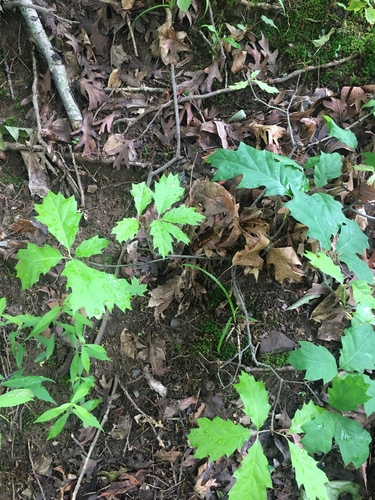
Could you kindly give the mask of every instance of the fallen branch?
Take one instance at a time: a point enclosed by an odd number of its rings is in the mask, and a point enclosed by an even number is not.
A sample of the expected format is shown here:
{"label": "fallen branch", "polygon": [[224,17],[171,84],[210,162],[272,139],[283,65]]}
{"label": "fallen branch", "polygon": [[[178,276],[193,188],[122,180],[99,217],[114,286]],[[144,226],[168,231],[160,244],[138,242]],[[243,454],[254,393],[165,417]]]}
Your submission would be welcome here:
{"label": "fallen branch", "polygon": [[59,94],[69,118],[71,125],[74,130],[78,129],[82,124],[82,115],[76,103],[73,98],[71,90],[69,85],[65,67],[61,58],[51,44],[47,36],[37,13],[31,0],[23,0],[22,4],[19,8],[27,24],[31,34],[38,48],[43,55],[47,63]]}
{"label": "fallen branch", "polygon": [[350,60],[358,54],[352,54],[352,55],[341,59],[324,64],[315,66],[309,66],[305,68],[295,71],[283,77],[272,79],[268,79],[266,83],[273,84],[282,83],[288,80],[301,75],[308,72],[328,68],[342,64]]}

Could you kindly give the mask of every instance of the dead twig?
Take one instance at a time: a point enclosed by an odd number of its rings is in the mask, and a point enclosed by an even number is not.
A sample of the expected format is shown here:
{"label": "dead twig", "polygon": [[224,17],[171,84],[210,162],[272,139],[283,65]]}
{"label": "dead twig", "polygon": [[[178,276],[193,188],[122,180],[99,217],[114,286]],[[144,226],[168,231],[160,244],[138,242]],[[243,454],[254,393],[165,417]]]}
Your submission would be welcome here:
{"label": "dead twig", "polygon": [[80,204],[82,209],[85,205],[85,198],[80,175],[78,169],[75,159],[75,156],[71,145],[69,145],[69,151],[71,155],[72,161],[73,166],[76,174],[77,182],[79,188],[80,194],[81,204]]}
{"label": "dead twig", "polygon": [[128,399],[134,407],[145,419],[149,424],[154,433],[158,440],[160,439],[153,422],[151,418],[139,407],[131,397],[129,393],[123,384],[119,380],[119,384],[124,393]]}
{"label": "dead twig", "polygon": [[119,92],[143,92],[148,93],[146,92],[158,93],[162,93],[166,91],[166,89],[165,88],[153,87],[142,86],[140,87],[119,87],[115,88],[109,87],[105,87],[104,91]]}
{"label": "dead twig", "polygon": [[129,14],[126,14],[126,19],[129,30],[129,31],[133,46],[134,54],[138,59],[139,55],[136,42],[134,35],[133,29]]}
{"label": "dead twig", "polygon": [[47,149],[47,145],[42,138],[42,128],[39,109],[38,92],[38,79],[37,64],[35,54],[35,47],[33,44],[32,49],[32,61],[33,73],[32,96],[32,100],[35,116],[37,127],[37,135],[38,141],[43,147],[43,148]]}
{"label": "dead twig", "polygon": [[47,500],[45,494],[45,493],[40,482],[37,474],[35,470],[34,463],[32,457],[31,449],[30,445],[30,441],[28,439],[28,450],[29,458],[31,465],[33,474],[39,487],[42,497],[45,500]]}
{"label": "dead twig", "polygon": [[[76,500],[79,490],[81,484],[89,463],[90,459],[99,437],[102,430],[97,429],[95,436],[91,445],[88,452],[84,462],[79,476],[73,492],[70,500]],[[119,381],[117,376],[115,376],[110,396],[108,400],[108,405],[105,413],[100,423],[102,429],[106,423],[108,419],[109,413],[112,408],[111,402],[116,393],[117,388]]]}
{"label": "dead twig", "polygon": [[[61,22],[66,23],[70,25],[77,24],[81,24],[80,21],[71,20],[61,17],[54,13],[53,7],[45,7],[38,5],[33,5],[33,9],[38,12],[40,12],[53,17]],[[7,0],[2,3],[2,7],[6,10],[10,10],[17,7],[22,7],[25,5],[23,1],[11,0],[9,1]]]}
{"label": "dead twig", "polygon": [[324,64],[315,66],[309,66],[305,68],[295,71],[285,76],[266,80],[270,84],[275,84],[282,83],[286,81],[299,76],[305,73],[332,67],[342,64],[354,58],[358,54],[353,54],[349,56],[335,61]]}
{"label": "dead twig", "polygon": [[173,64],[171,64],[171,78],[173,94],[173,99],[175,115],[176,127],[176,149],[175,156],[169,161],[161,167],[154,171],[151,171],[148,175],[146,184],[149,186],[151,185],[152,178],[165,170],[171,166],[175,163],[182,159],[181,152],[181,135],[179,115],[178,105],[177,90],[175,75],[175,68]]}
{"label": "dead twig", "polygon": [[10,68],[7,61],[7,55],[6,53],[4,44],[2,44],[3,60],[5,70],[7,77],[9,89],[12,100],[16,100],[15,96],[12,81],[11,77],[11,73]]}
{"label": "dead twig", "polygon": [[47,36],[37,13],[31,0],[23,0],[22,4],[19,8],[24,18],[32,36],[38,48],[43,55],[47,63],[64,106],[70,121],[73,129],[76,130],[82,125],[83,118],[78,106],[74,100],[69,84],[65,67],[62,59],[54,49],[51,44]]}

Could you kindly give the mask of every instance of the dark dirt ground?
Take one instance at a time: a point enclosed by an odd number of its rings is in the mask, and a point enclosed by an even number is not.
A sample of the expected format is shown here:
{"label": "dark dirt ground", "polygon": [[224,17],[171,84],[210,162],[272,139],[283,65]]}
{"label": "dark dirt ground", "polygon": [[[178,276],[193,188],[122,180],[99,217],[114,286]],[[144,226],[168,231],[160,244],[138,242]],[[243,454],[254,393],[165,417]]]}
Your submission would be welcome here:
{"label": "dark dirt ground", "polygon": [[[246,356],[240,366],[237,358],[229,363],[217,358],[215,338],[207,325],[224,326],[230,311],[209,279],[201,274],[195,279],[207,293],[199,295],[182,315],[176,316],[178,305],[174,302],[156,322],[153,309],[148,307],[148,297],[134,300],[132,312],[124,314],[116,310],[110,317],[102,341],[112,362],[94,364],[93,372],[97,381],[96,393],[105,401],[96,414],[100,421],[108,404],[108,394],[116,383],[115,397],[105,428],[94,448],[78,499],[112,498],[165,499],[226,498],[233,472],[238,465],[239,454],[212,464],[194,458],[186,437],[197,416],[242,418],[237,395],[230,386],[241,368],[264,380],[272,401],[276,402],[275,425],[281,429],[307,396],[302,385],[293,382],[302,381],[302,375],[271,360],[280,375],[291,381],[283,385],[281,393],[276,379],[263,369],[253,367]],[[93,438],[89,430],[80,428],[78,421],[71,419],[61,435],[51,441],[46,440],[47,426],[31,423],[46,407],[40,402],[3,411],[6,419],[1,419],[0,482],[0,499],[69,499]],[[115,223],[131,210],[129,192],[132,183],[147,179],[148,165],[160,166],[173,156],[174,137],[162,144],[151,129],[142,139],[142,160],[147,167],[122,165],[118,170],[98,157],[92,161],[77,154],[77,163],[85,197],[84,215],[80,235],[82,239],[98,234],[112,238],[110,232]],[[255,345],[272,332],[282,332],[293,342],[316,339],[318,324],[309,319],[313,306],[303,306],[297,310],[286,311],[310,286],[313,276],[308,276],[299,284],[277,282],[269,270],[262,271],[258,281],[237,269],[238,284],[251,313],[259,322],[252,324]],[[30,105],[20,107],[19,102],[30,94],[33,77],[30,46],[21,17],[14,11],[0,14],[2,50],[11,71],[14,100],[11,99],[5,70],[0,77],[0,121],[12,115],[18,126],[33,127],[35,123],[32,113],[27,117]],[[6,234],[17,216],[27,219],[33,215],[33,205],[39,198],[30,196],[27,173],[18,151],[6,151],[0,161],[0,227]],[[0,295],[7,297],[8,313],[31,312],[40,316],[47,310],[47,302],[63,294],[63,283],[47,276],[30,290],[22,291],[14,270],[15,256],[0,260]],[[274,465],[274,490],[268,494],[270,499],[298,499],[299,493],[289,465],[285,444],[270,435],[264,446],[269,461]],[[195,177],[213,174],[202,162],[203,152],[194,136],[183,138],[184,160],[174,169],[190,176],[193,163]],[[344,468],[337,452],[334,448],[327,456],[316,456],[330,480],[345,479],[364,486],[361,472]],[[252,102],[249,92],[209,103],[223,120],[235,113],[240,107],[258,114],[261,104]],[[27,354],[26,371],[57,379],[66,375],[61,370],[68,352],[60,345],[53,361],[42,368],[32,362],[35,355],[32,346]],[[158,348],[165,354],[164,375],[154,376],[168,391],[164,398],[150,386],[145,372],[150,366],[150,352]],[[172,261],[146,273],[152,289],[180,271],[180,264]],[[221,280],[227,288],[231,289],[230,258],[209,262],[207,269]],[[0,344],[2,373],[10,375],[15,369],[7,339],[8,331],[2,328]],[[57,175],[48,172],[52,189],[71,196],[72,188],[59,169]],[[375,486],[374,449],[372,449],[367,471],[368,491],[363,490],[363,498],[374,498]],[[78,10],[80,20],[89,9],[71,3],[57,6],[59,14],[69,18],[69,8]],[[114,243],[104,254],[107,265],[115,265],[122,248]],[[57,401],[63,402],[65,395],[64,383],[47,387]],[[169,71],[161,63],[158,84],[169,90]],[[56,94],[50,90],[47,94],[53,109],[61,116],[65,116]],[[149,118],[129,130],[128,139],[136,139],[147,126]],[[149,61],[148,46],[139,37],[140,58]],[[193,60],[204,70],[208,61],[198,49]],[[88,336],[93,342],[100,326],[98,322]],[[163,15],[156,13],[150,16],[156,27]],[[42,61],[38,58],[40,74],[46,71]],[[339,346],[333,342],[328,345],[333,353]],[[209,488],[203,486],[213,478],[215,485]],[[57,150],[63,152],[67,145],[58,143]],[[96,186],[94,194],[87,191],[90,184]],[[124,40],[128,52],[130,43],[125,35]],[[311,388],[319,393],[319,383]],[[149,98],[157,103],[158,95]],[[111,483],[113,490],[104,490]]]}

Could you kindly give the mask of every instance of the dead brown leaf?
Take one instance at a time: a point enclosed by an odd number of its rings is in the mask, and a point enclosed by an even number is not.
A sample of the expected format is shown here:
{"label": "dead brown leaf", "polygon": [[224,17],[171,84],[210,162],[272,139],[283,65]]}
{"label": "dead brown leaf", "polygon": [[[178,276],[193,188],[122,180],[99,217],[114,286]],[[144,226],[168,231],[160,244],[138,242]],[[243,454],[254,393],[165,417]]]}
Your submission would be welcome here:
{"label": "dead brown leaf", "polygon": [[282,283],[286,279],[296,282],[300,282],[305,273],[299,268],[302,264],[293,248],[291,247],[286,247],[284,248],[271,248],[267,253],[266,259],[268,265],[274,265],[275,276],[276,280]]}
{"label": "dead brown leaf", "polygon": [[176,450],[173,447],[172,450],[168,451],[164,449],[159,450],[155,452],[155,457],[158,458],[163,461],[168,462],[172,464],[176,462],[179,457],[181,456],[181,452]]}
{"label": "dead brown leaf", "polygon": [[170,401],[168,405],[166,406],[164,411],[163,414],[163,419],[165,420],[173,418],[178,412],[186,410],[189,406],[196,405],[199,399],[195,396],[190,396],[192,397],[185,398],[181,400],[175,401]]}
{"label": "dead brown leaf", "polygon": [[168,367],[166,365],[166,345],[165,340],[159,338],[154,336],[149,336],[149,355],[152,372],[154,375],[161,376],[165,375],[168,371]]}
{"label": "dead brown leaf", "polygon": [[216,56],[214,60],[211,65],[206,68],[205,68],[204,72],[208,75],[204,83],[202,84],[201,89],[202,93],[208,93],[212,91],[212,86],[215,79],[216,79],[220,82],[224,81],[223,80],[219,67],[219,63],[221,60],[220,56]]}
{"label": "dead brown leaf", "polygon": [[83,147],[83,156],[92,156],[96,155],[97,151],[97,146],[95,140],[98,136],[92,126],[93,122],[93,114],[88,111],[83,111],[83,122],[81,127],[71,134],[74,135],[82,134],[78,142],[75,147],[76,150]]}
{"label": "dead brown leaf", "polygon": [[151,47],[151,51],[155,57],[160,57],[165,65],[170,64],[177,65],[179,62],[179,54],[182,52],[189,52],[190,48],[184,43],[187,33],[182,31],[175,32],[172,26],[172,15],[170,10],[166,9],[167,18],[164,24],[159,27],[156,31],[158,39],[154,41]]}

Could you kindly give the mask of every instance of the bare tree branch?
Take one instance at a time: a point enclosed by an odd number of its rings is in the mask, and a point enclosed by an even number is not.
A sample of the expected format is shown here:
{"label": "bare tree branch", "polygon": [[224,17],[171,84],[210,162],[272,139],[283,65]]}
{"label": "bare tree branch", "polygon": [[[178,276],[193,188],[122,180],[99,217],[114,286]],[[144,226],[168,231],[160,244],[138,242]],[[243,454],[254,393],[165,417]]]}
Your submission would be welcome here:
{"label": "bare tree branch", "polygon": [[49,67],[57,89],[66,111],[70,121],[71,125],[74,130],[78,129],[82,123],[82,115],[72,95],[69,85],[65,67],[62,59],[54,49],[47,36],[37,13],[31,0],[23,0],[22,4],[19,8],[27,24],[33,38],[38,48],[43,55]]}

